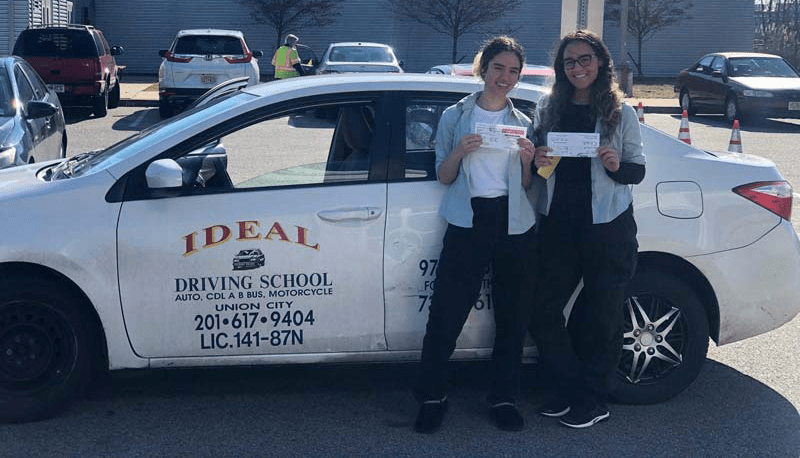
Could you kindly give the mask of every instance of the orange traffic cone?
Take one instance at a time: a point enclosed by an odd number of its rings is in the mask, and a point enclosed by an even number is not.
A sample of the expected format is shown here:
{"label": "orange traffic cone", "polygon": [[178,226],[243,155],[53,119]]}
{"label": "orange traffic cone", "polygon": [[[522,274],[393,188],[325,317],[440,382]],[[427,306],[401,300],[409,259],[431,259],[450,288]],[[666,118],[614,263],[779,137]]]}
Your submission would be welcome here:
{"label": "orange traffic cone", "polygon": [[688,115],[687,110],[683,110],[681,118],[681,123],[680,125],[678,139],[688,144],[691,144],[691,140],[690,135],[688,121]]}
{"label": "orange traffic cone", "polygon": [[642,102],[639,102],[637,112],[638,118],[640,123],[644,123],[645,122],[644,117],[643,105]]}
{"label": "orange traffic cone", "polygon": [[728,152],[742,153],[741,137],[739,121],[738,119],[735,119],[733,123],[733,128],[728,148]]}

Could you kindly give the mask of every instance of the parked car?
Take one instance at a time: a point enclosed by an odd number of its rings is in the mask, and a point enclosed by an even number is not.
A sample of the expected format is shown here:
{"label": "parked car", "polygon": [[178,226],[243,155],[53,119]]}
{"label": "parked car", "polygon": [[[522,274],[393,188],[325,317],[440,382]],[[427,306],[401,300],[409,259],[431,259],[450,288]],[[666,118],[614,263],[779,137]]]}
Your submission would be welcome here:
{"label": "parked car", "polygon": [[780,56],[768,54],[747,52],[722,52],[705,55],[693,65],[679,73],[674,89],[679,98],[681,108],[687,111],[690,116],[700,113],[722,113],[727,121],[767,117],[790,118],[800,118],[800,75],[795,68]]}
{"label": "parked car", "polygon": [[316,74],[364,72],[380,72],[403,73],[403,62],[397,59],[393,49],[386,44],[363,42],[337,42],[329,45],[316,69]]}
{"label": "parked car", "polygon": [[120,99],[120,85],[119,74],[125,67],[118,66],[114,57],[123,53],[122,46],[110,46],[99,29],[85,25],[73,25],[57,26],[48,25],[44,26],[33,26],[21,32],[14,46],[13,54],[22,57],[30,63],[49,87],[56,92],[64,105],[87,105],[92,107],[94,115],[98,117],[106,116],[108,109],[118,107]]}
{"label": "parked car", "polygon": [[168,49],[159,51],[159,56],[163,58],[159,70],[159,114],[165,118],[171,116],[177,111],[185,108],[211,88],[222,82],[238,77],[247,76],[250,80],[250,84],[258,84],[260,75],[260,71],[257,59],[263,55],[263,51],[251,51],[241,31],[214,29],[192,29],[179,31]]}
{"label": "parked car", "polygon": [[0,169],[12,166],[61,158],[66,156],[67,140],[63,111],[57,96],[53,91],[49,90],[34,69],[24,60],[18,57],[0,57]]}
{"label": "parked car", "polygon": [[[78,155],[53,165],[17,167],[0,172],[0,209],[13,226],[0,240],[0,420],[23,421],[51,416],[73,399],[97,368],[121,369],[316,362],[416,361],[419,357],[445,224],[437,211],[446,187],[437,181],[434,170],[434,133],[443,109],[483,86],[476,79],[418,74],[365,74],[292,78],[207,97],[203,103],[102,151]],[[623,383],[615,395],[622,402],[647,403],[665,400],[689,386],[704,364],[710,335],[720,346],[764,333],[792,319],[800,309],[800,242],[790,222],[793,190],[770,161],[753,155],[702,151],[648,126],[641,125],[648,170],[634,197],[640,249],[637,270],[625,301],[625,341],[617,375]],[[494,328],[490,290],[484,289],[457,343],[456,358],[488,358],[491,353]],[[546,89],[521,82],[510,94],[516,106],[531,110]],[[231,258],[248,249],[259,249],[267,260],[258,270],[232,271]],[[319,106],[335,107],[338,117],[330,122],[313,116]],[[533,358],[536,350],[529,341],[525,354]]]}
{"label": "parked car", "polygon": [[[555,77],[555,73],[552,67],[548,66],[529,64],[524,65],[520,81],[541,86],[550,86],[553,82]],[[436,74],[467,76],[474,76],[472,64],[447,64],[443,65],[438,65],[431,68],[425,73]]]}

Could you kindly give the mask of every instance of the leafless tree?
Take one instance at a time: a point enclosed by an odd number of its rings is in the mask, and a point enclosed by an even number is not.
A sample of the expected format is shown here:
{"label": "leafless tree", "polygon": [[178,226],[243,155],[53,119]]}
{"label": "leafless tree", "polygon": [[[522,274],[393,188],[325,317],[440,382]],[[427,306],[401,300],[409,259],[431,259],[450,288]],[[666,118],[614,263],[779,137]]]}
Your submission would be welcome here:
{"label": "leafless tree", "polygon": [[292,32],[300,34],[302,28],[310,26],[322,26],[332,24],[340,14],[339,10],[340,4],[345,0],[236,0],[241,4],[249,8],[253,19],[259,23],[266,23],[274,29],[276,36],[276,49],[281,46],[284,35]]}
{"label": "leafless tree", "polygon": [[756,26],[754,47],[756,50],[780,55],[796,65],[800,64],[800,0],[761,0],[756,2]]}
{"label": "leafless tree", "polygon": [[479,27],[490,23],[508,13],[522,3],[522,0],[386,0],[396,14],[412,19],[425,25],[440,33],[446,34],[452,38],[452,51],[451,58],[454,63],[459,61],[458,54],[458,40],[464,34],[477,31]]}
{"label": "leafless tree", "polygon": [[[691,18],[688,12],[694,5],[690,0],[628,0],[628,33],[636,38],[638,55],[634,63],[637,68],[637,73],[641,76],[643,72],[642,52],[643,44],[651,38],[657,32],[666,27]],[[619,23],[621,4],[620,0],[605,0],[605,14],[608,21]]]}

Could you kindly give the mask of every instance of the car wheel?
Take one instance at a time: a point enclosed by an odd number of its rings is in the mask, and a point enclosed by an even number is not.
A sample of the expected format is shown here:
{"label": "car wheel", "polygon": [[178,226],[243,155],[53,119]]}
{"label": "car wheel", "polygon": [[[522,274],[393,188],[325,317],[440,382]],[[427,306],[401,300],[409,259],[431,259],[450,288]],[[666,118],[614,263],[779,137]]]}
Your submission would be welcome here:
{"label": "car wheel", "polygon": [[680,94],[680,103],[681,109],[687,111],[688,116],[693,116],[697,114],[697,110],[693,103],[689,94],[688,89],[683,89]]}
{"label": "car wheel", "polygon": [[742,124],[743,120],[743,116],[738,106],[738,104],[734,95],[729,95],[726,100],[725,105],[725,113],[724,111],[725,120],[731,123],[737,118]]}
{"label": "car wheel", "polygon": [[623,349],[616,376],[623,381],[613,395],[620,402],[634,404],[648,404],[662,402],[671,398],[686,389],[696,378],[705,360],[708,348],[709,334],[707,316],[695,291],[681,279],[671,274],[652,268],[640,268],[631,282],[624,307],[625,318]]}
{"label": "car wheel", "polygon": [[117,83],[111,91],[110,96],[109,94],[108,108],[117,108],[119,105],[121,96],[121,92],[119,80],[118,79]]}
{"label": "car wheel", "polygon": [[169,105],[168,101],[164,99],[159,99],[159,114],[162,119],[168,118],[173,116],[173,108]]}
{"label": "car wheel", "polygon": [[93,344],[85,326],[88,321],[80,312],[77,301],[60,293],[48,282],[17,277],[0,280],[0,406],[0,422],[21,422],[38,420],[50,417],[66,407],[80,392],[90,379],[92,366],[90,349]]}
{"label": "car wheel", "polygon": [[103,117],[107,115],[109,100],[109,92],[107,88],[102,94],[93,98],[93,112],[96,117]]}

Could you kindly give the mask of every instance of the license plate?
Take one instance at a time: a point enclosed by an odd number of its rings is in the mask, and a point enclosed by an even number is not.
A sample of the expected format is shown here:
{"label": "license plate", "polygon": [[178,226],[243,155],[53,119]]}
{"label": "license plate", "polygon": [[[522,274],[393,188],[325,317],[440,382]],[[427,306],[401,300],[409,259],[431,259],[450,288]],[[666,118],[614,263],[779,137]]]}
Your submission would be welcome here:
{"label": "license plate", "polygon": [[50,89],[56,92],[57,93],[63,93],[64,91],[64,85],[62,84],[47,84],[48,89]]}
{"label": "license plate", "polygon": [[216,83],[217,80],[215,75],[201,75],[201,82],[204,83]]}
{"label": "license plate", "polygon": [[800,102],[789,102],[788,105],[788,109],[791,110],[800,110]]}

